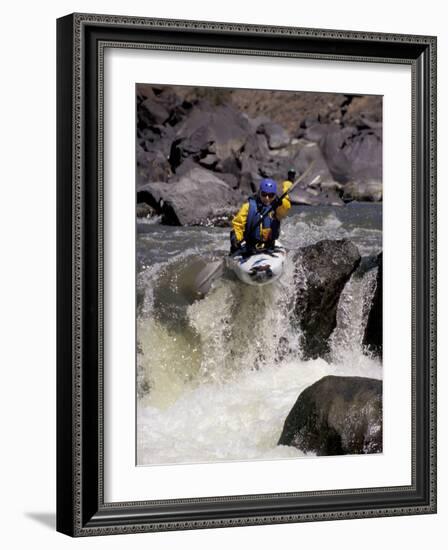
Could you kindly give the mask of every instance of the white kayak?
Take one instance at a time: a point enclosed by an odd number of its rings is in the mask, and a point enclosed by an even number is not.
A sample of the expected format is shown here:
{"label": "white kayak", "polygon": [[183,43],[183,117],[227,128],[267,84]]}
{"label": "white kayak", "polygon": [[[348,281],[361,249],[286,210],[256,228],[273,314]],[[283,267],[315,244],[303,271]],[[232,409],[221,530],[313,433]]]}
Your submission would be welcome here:
{"label": "white kayak", "polygon": [[286,256],[286,249],[277,241],[276,246],[272,249],[258,252],[254,254],[248,255],[243,252],[238,252],[227,258],[227,265],[237,276],[241,281],[247,284],[258,286],[272,283],[280,277],[283,273]]}

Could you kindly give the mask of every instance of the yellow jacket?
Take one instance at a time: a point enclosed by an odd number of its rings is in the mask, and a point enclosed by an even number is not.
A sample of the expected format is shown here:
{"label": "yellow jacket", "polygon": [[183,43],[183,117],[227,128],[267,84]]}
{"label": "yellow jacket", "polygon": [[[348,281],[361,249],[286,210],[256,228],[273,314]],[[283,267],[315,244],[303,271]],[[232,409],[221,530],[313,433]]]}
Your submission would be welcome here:
{"label": "yellow jacket", "polygon": [[[249,209],[249,202],[245,202],[240,209],[232,221],[232,225],[237,241],[239,242],[243,240]],[[282,204],[275,210],[275,215],[278,220],[284,219],[291,207],[291,203],[288,195],[285,195],[282,200]],[[282,185],[282,194],[288,191],[292,185],[292,181],[285,180]]]}

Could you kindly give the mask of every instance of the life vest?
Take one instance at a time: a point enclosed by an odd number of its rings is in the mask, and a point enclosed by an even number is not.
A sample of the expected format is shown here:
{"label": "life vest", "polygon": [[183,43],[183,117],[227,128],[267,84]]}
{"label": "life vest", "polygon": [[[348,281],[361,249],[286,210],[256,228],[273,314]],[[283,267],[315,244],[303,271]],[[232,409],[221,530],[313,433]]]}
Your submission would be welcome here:
{"label": "life vest", "polygon": [[[246,223],[244,236],[245,242],[252,246],[266,242],[272,242],[279,238],[280,230],[280,223],[275,217],[272,209],[263,219],[261,228],[260,218],[269,208],[261,203],[254,197],[248,198],[249,208]],[[260,229],[264,230],[262,235]],[[268,238],[265,237],[269,234]]]}

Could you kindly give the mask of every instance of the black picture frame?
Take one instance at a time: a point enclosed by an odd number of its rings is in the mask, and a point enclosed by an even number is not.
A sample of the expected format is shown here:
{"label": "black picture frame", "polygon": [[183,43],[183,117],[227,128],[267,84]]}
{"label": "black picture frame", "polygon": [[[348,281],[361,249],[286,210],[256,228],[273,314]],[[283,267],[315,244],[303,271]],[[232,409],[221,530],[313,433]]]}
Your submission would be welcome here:
{"label": "black picture frame", "polygon": [[[107,15],[71,14],[57,21],[57,386],[57,530],[70,536],[82,536],[279,523],[435,513],[436,509],[436,37],[222,23],[153,19]],[[109,503],[104,501],[103,466],[103,279],[102,87],[104,47],[112,43],[122,48],[139,48],[142,44],[163,49],[257,55],[290,56],[332,60],[406,64],[412,67],[412,289],[412,480],[411,486],[403,486],[304,493],[222,496],[161,501],[132,502]]]}

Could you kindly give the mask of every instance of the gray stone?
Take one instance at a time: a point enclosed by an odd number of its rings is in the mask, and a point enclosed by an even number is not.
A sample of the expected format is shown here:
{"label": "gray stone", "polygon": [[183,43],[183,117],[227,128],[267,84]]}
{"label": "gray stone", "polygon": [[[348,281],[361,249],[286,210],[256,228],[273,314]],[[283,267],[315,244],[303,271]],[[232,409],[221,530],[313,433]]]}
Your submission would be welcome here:
{"label": "gray stone", "polygon": [[345,202],[357,201],[370,202],[378,202],[382,201],[382,183],[378,181],[370,181],[366,182],[349,182],[343,186],[343,193],[342,197]]}
{"label": "gray stone", "polygon": [[289,145],[291,139],[287,131],[278,124],[266,122],[259,126],[257,133],[263,133],[266,135],[270,149],[277,149],[285,147]]}
{"label": "gray stone", "polygon": [[162,223],[170,225],[199,225],[208,223],[214,219],[229,215],[234,212],[237,205],[235,194],[227,184],[210,171],[198,167],[192,169],[178,179],[173,180],[169,183],[155,182],[149,183],[140,189],[140,195],[143,200],[156,208],[158,214],[162,214]]}
{"label": "gray stone", "polygon": [[353,454],[382,453],[382,381],[373,379],[357,377],[326,376],[301,393],[287,418],[278,444],[293,446],[304,452],[313,452],[319,456]]}
{"label": "gray stone", "polygon": [[336,326],[337,305],[343,288],[360,263],[361,259],[358,249],[352,242],[346,239],[340,240],[324,240],[312,245],[299,249],[294,259],[296,265],[295,278],[297,289],[297,295],[295,309],[298,324],[302,334],[301,343],[301,351],[304,358],[326,357],[330,353],[329,339]]}
{"label": "gray stone", "polygon": [[292,163],[299,175],[307,170],[308,166],[313,163],[313,166],[311,170],[301,182],[301,187],[307,187],[318,183],[322,184],[329,183],[335,184],[334,180],[330,172],[325,159],[323,156],[319,146],[314,143],[308,142],[301,149],[294,158]]}

